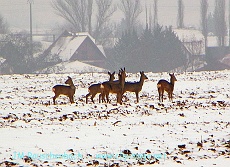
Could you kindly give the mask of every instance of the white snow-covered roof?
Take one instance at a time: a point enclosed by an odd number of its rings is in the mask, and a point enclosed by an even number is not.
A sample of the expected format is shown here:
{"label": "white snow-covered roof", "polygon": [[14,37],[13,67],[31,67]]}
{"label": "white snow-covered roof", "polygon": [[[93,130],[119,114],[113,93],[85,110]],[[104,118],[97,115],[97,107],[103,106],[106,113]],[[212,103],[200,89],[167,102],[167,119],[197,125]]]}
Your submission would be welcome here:
{"label": "white snow-covered roof", "polygon": [[80,36],[76,37],[72,36],[67,36],[69,37],[60,37],[60,38],[52,49],[51,52],[51,54],[55,54],[59,55],[59,58],[63,61],[67,61],[71,58],[73,53],[77,50],[82,43],[87,37],[88,36]]}
{"label": "white snow-covered roof", "polygon": [[[179,39],[184,45],[187,49],[192,55],[205,55],[205,40],[203,35],[201,31],[192,29],[173,29],[173,30]],[[193,42],[199,42],[199,44],[197,45],[193,44]],[[194,45],[194,47],[192,46],[190,45]]]}
{"label": "white snow-covered roof", "polygon": [[[95,39],[87,32],[83,32],[75,33],[67,32],[71,35],[69,36],[64,36],[59,38],[59,39],[51,50],[51,54],[55,54],[59,55],[59,58],[63,61],[68,61],[77,50],[79,47],[88,36],[94,43],[95,45]],[[104,50],[102,45],[96,45],[103,55],[106,57]]]}
{"label": "white snow-covered roof", "polygon": [[83,36],[88,36],[95,44],[96,42],[96,40],[87,32],[80,32],[73,34],[78,37]]}
{"label": "white snow-covered roof", "polygon": [[173,29],[173,30],[178,37],[180,41],[181,40],[183,42],[191,42],[195,40],[198,41],[204,41],[204,37],[202,33],[200,32],[202,31],[191,29]]}
{"label": "white snow-covered roof", "polygon": [[77,61],[72,61],[62,62],[54,66],[43,69],[39,71],[34,72],[37,73],[78,73],[95,72],[104,72],[107,70],[105,69],[91,65],[84,63],[81,62],[76,60]]}
{"label": "white snow-covered roof", "polygon": [[97,45],[98,48],[105,57],[106,57],[106,55],[104,49],[102,45]]}

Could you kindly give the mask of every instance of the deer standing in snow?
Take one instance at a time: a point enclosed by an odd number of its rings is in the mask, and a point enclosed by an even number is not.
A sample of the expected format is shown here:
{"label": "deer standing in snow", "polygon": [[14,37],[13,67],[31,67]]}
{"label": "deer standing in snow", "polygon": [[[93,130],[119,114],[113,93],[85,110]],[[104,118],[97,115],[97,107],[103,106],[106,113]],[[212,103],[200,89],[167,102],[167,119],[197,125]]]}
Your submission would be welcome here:
{"label": "deer standing in snow", "polygon": [[[89,93],[86,95],[86,105],[88,102],[88,98],[91,94],[91,100],[94,104],[94,102],[93,98],[97,95],[95,94],[101,93],[101,88],[100,89],[101,83],[98,84],[94,84],[89,87],[88,90]],[[114,77],[115,73],[115,72],[112,73],[112,75],[109,71],[108,73],[110,77],[109,79],[110,80],[106,82],[111,82],[116,78]],[[99,101],[100,103],[101,95],[101,94],[99,96]],[[106,83],[105,81],[104,83]]]}
{"label": "deer standing in snow", "polygon": [[59,95],[65,95],[68,97],[69,97],[71,103],[74,103],[74,99],[73,97],[75,93],[76,88],[73,83],[72,78],[68,76],[68,78],[65,82],[65,84],[67,84],[70,86],[64,85],[55,85],[52,89],[55,94],[55,96],[53,98],[53,103],[56,104],[55,101],[57,97],[58,99]]}
{"label": "deer standing in snow", "polygon": [[159,80],[159,83],[158,81],[157,85],[159,96],[159,101],[162,102],[163,102],[163,96],[165,90],[168,94],[169,101],[170,99],[172,102],[172,96],[174,88],[175,81],[177,81],[176,77],[174,76],[174,72],[173,74],[169,74],[170,78],[170,82],[167,81],[163,79]]}
{"label": "deer standing in snow", "polygon": [[139,100],[139,95],[138,95],[139,93],[142,89],[143,84],[145,79],[149,79],[148,78],[144,73],[144,71],[142,71],[141,70],[140,75],[141,73],[140,80],[139,82],[125,82],[124,89],[124,93],[128,91],[129,92],[135,92],[137,101],[138,104]]}
{"label": "deer standing in snow", "polygon": [[117,103],[118,103],[122,104],[121,99],[122,101],[122,96],[124,91],[125,77],[126,77],[125,68],[120,70],[119,69],[119,73],[118,75],[119,81],[112,82],[108,83],[102,83],[101,85],[101,89],[102,99],[103,101],[105,96],[107,100],[108,103],[109,101],[109,93],[113,93],[117,94]]}

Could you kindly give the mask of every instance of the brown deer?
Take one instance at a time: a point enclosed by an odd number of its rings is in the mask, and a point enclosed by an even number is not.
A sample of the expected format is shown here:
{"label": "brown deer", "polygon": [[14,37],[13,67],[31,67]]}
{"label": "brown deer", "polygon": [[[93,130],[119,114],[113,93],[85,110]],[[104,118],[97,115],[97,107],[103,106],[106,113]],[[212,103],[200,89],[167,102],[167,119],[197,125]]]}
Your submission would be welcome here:
{"label": "brown deer", "polygon": [[64,85],[55,85],[52,89],[55,94],[55,96],[53,98],[53,103],[56,104],[55,101],[57,97],[58,99],[59,95],[65,95],[69,97],[71,103],[74,103],[74,99],[73,97],[75,93],[76,88],[73,83],[72,78],[68,76],[68,78],[65,82],[65,84],[67,84],[70,86]]}
{"label": "brown deer", "polygon": [[103,100],[105,96],[107,100],[108,103],[109,101],[109,93],[113,93],[117,94],[117,103],[123,104],[121,103],[123,102],[121,102],[124,89],[125,79],[126,75],[125,70],[125,68],[120,70],[118,75],[119,81],[103,83],[101,85],[101,90],[102,98]]}
{"label": "brown deer", "polygon": [[[94,102],[93,98],[97,95],[95,94],[101,93],[101,88],[100,89],[101,83],[98,84],[94,84],[89,87],[88,90],[89,93],[86,95],[86,105],[88,102],[88,98],[91,94],[91,100],[94,104]],[[112,75],[109,71],[108,73],[110,77],[109,79],[110,80],[106,82],[112,82],[115,78],[115,72],[112,73]],[[99,96],[99,101],[100,103],[101,95],[101,94]]]}
{"label": "brown deer", "polygon": [[144,71],[142,71],[141,70],[140,75],[141,73],[140,80],[139,82],[125,82],[124,89],[124,93],[128,91],[129,92],[135,92],[137,101],[138,104],[139,100],[139,93],[142,89],[143,84],[145,79],[149,79],[148,78],[144,73]]}
{"label": "brown deer", "polygon": [[159,101],[162,102],[163,102],[163,96],[165,90],[168,94],[169,101],[170,99],[172,102],[172,96],[174,88],[175,81],[177,81],[176,77],[174,76],[174,72],[173,74],[169,74],[170,76],[170,83],[167,81],[162,79],[158,81],[160,82],[157,83],[157,85],[159,96]]}

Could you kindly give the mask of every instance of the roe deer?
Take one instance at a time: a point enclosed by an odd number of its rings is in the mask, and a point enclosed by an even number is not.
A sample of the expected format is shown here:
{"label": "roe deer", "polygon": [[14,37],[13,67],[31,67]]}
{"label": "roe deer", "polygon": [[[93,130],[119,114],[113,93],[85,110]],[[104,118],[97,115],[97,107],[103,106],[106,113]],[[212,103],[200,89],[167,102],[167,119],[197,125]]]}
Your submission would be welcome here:
{"label": "roe deer", "polygon": [[126,91],[131,92],[135,92],[137,101],[138,104],[139,100],[139,96],[138,95],[139,93],[142,89],[143,84],[145,79],[149,79],[148,78],[144,73],[144,71],[142,71],[141,70],[140,75],[141,73],[140,80],[139,82],[125,82],[124,89],[124,94]]}
{"label": "roe deer", "polygon": [[118,75],[119,81],[103,83],[101,85],[101,89],[102,99],[104,99],[105,95],[108,103],[109,101],[109,97],[108,99],[109,93],[116,93],[117,95],[117,102],[121,104],[122,104],[121,102],[124,89],[125,79],[126,76],[125,69],[126,68],[119,70],[119,74]]}
{"label": "roe deer", "polygon": [[55,85],[52,89],[55,94],[55,96],[53,98],[53,103],[56,104],[55,101],[57,97],[58,99],[59,95],[65,95],[69,97],[71,103],[74,103],[74,101],[73,97],[75,93],[76,88],[73,83],[72,78],[68,76],[68,78],[65,82],[65,84],[67,84],[70,86],[64,85]]}
{"label": "roe deer", "polygon": [[173,95],[174,85],[175,81],[177,81],[176,77],[174,76],[174,72],[173,74],[169,74],[170,76],[170,84],[168,81],[161,79],[163,80],[159,80],[159,83],[158,81],[157,86],[159,95],[159,99],[160,103],[162,101],[163,103],[163,95],[165,90],[168,94],[169,101],[170,99],[172,102],[172,93]]}
{"label": "roe deer", "polygon": [[[95,94],[101,93],[101,89],[100,87],[101,83],[97,84],[94,84],[89,87],[88,90],[89,93],[86,95],[86,105],[88,102],[88,96],[92,95],[91,96],[91,100],[94,104],[94,102],[93,98],[97,95]],[[115,73],[115,72],[112,73],[112,75],[109,71],[108,73],[110,77],[109,79],[110,80],[106,82],[111,82],[116,78],[114,77]],[[101,94],[99,96],[99,101],[100,103]]]}

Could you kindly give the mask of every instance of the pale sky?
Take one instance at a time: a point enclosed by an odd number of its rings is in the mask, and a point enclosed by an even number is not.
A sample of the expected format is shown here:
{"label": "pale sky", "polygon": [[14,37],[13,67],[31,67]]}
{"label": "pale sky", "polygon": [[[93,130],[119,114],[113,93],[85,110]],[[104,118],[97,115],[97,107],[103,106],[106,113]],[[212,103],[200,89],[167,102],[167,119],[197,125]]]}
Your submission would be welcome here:
{"label": "pale sky", "polygon": [[[29,29],[29,5],[28,0],[0,0],[0,13],[7,21],[10,27],[14,29]],[[52,0],[33,0],[32,8],[33,18],[33,31],[38,33],[40,29],[52,29],[56,26],[62,24],[63,20],[58,16],[54,12],[50,4]],[[178,0],[158,0],[158,20],[160,24],[166,26],[171,25],[175,26],[177,18],[177,8],[178,10],[177,4]],[[200,0],[183,0],[185,8],[184,11],[184,22],[185,26],[194,26],[199,29],[200,21]],[[116,14],[113,18],[116,21],[120,21],[123,17],[119,9]],[[140,0],[143,5],[143,10],[145,5],[145,4],[153,6],[153,0]],[[212,12],[214,9],[214,4],[215,0],[209,0],[209,12]],[[145,12],[143,12],[140,18],[140,21],[145,21]],[[228,17],[228,12],[226,12],[226,21]],[[120,0],[114,0],[117,4]],[[228,8],[225,9],[228,11]]]}

